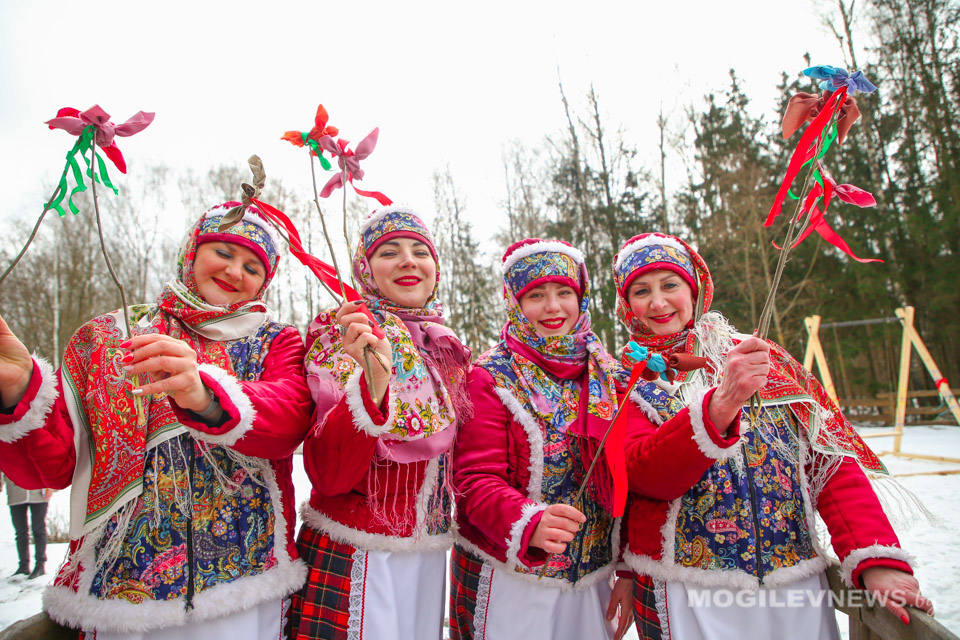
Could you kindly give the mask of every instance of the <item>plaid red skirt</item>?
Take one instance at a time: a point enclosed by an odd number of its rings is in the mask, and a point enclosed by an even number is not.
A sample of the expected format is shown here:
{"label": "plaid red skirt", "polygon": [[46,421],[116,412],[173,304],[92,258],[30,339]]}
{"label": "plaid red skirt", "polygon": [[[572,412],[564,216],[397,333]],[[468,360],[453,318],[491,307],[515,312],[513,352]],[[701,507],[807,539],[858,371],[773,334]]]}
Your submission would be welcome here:
{"label": "plaid red skirt", "polygon": [[334,541],[325,534],[303,525],[298,535],[297,546],[300,556],[307,564],[309,569],[307,580],[303,588],[292,596],[287,635],[291,640],[301,639],[346,640],[349,620],[349,599],[351,587],[350,577],[355,549],[351,546]]}
{"label": "plaid red skirt", "polygon": [[661,640],[662,635],[659,617],[656,606],[655,586],[651,577],[644,575],[637,574],[634,583],[634,606],[635,622],[640,640]]}
{"label": "plaid red skirt", "polygon": [[451,580],[449,612],[450,640],[474,640],[474,618],[477,594],[483,562],[460,546],[455,544],[451,554]]}

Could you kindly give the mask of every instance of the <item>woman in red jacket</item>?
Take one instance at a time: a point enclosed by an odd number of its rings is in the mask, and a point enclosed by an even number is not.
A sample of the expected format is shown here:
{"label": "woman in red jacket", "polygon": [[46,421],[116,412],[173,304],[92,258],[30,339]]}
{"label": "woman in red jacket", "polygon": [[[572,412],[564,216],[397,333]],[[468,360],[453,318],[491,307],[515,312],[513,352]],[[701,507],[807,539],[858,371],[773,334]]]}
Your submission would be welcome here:
{"label": "woman in red jacket", "polygon": [[217,638],[257,640],[281,636],[285,598],[302,585],[306,571],[293,546],[292,454],[308,429],[312,406],[302,366],[304,349],[297,329],[271,320],[262,297],[278,267],[277,238],[252,206],[239,224],[221,232],[222,216],[242,204],[231,201],[210,210],[190,229],[178,261],[176,278],[168,282],[155,303],[129,307],[132,334],[126,334],[122,310],[102,315],[83,325],[70,340],[57,375],[43,359],[33,357],[0,320],[0,466],[19,486],[60,489],[72,484],[70,546],[67,559],[44,596],[44,609],[60,623],[94,633],[97,638]]}
{"label": "woman in red jacket", "polygon": [[[346,303],[338,311],[321,313],[308,330],[307,378],[318,407],[316,425],[304,442],[304,465],[312,484],[311,498],[303,506],[298,548],[310,567],[307,584],[293,600],[291,636],[299,638],[401,640],[442,637],[447,552],[451,544],[451,509],[450,454],[458,420],[470,410],[462,380],[471,355],[451,330],[443,326],[442,307],[437,297],[440,271],[431,234],[414,210],[392,205],[374,212],[364,223],[352,266],[356,282],[384,337],[379,338],[357,303]],[[375,388],[366,386],[369,375]]]}
{"label": "woman in red jacket", "polygon": [[[707,357],[706,368],[678,374],[674,384],[662,382],[658,393],[634,396],[626,453],[630,487],[637,494],[629,507],[627,562],[638,577],[635,591],[638,627],[642,638],[836,638],[837,628],[824,576],[828,561],[815,529],[817,512],[825,521],[846,583],[881,594],[899,592],[885,604],[907,623],[904,603],[932,611],[930,601],[921,596],[909,564],[864,472],[883,475],[886,471],[811,375],[779,345],[736,333],[723,316],[710,310],[714,286],[703,258],[681,239],[661,234],[642,234],[626,242],[615,259],[614,274],[619,297],[619,314],[636,344],[658,354],[684,353]],[[752,424],[743,405],[758,386],[763,404]],[[731,369],[742,368],[753,375],[741,378],[748,385],[731,384]],[[691,426],[667,419],[679,409],[691,415]],[[702,410],[713,393],[710,412]]]}
{"label": "woman in red jacket", "polygon": [[[612,586],[619,553],[619,521],[610,515],[611,486],[604,464],[597,468],[596,481],[578,504],[572,504],[589,464],[589,450],[595,450],[617,407],[615,382],[622,370],[590,329],[589,283],[582,253],[566,243],[531,239],[511,245],[503,258],[504,296],[508,319],[498,344],[478,358],[467,379],[475,417],[460,428],[454,456],[454,479],[457,490],[458,537],[453,556],[453,580],[450,609],[451,639],[567,639],[620,637],[631,621],[630,578],[624,575]],[[549,553],[553,554],[542,580],[537,576]],[[610,623],[620,607],[618,623]]]}

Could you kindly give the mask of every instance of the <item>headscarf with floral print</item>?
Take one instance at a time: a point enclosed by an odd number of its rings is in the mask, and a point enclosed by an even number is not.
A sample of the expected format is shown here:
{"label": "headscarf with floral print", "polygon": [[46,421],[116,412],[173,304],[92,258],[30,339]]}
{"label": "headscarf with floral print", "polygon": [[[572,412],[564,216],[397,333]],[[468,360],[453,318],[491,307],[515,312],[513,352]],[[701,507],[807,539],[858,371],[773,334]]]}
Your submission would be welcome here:
{"label": "headscarf with floral print", "polygon": [[[369,258],[379,244],[393,237],[412,237],[425,243],[436,260],[433,240],[428,228],[412,209],[400,206],[391,206],[373,212],[361,228],[361,237],[353,259],[353,274],[365,302],[378,321],[393,349],[393,373],[389,385],[389,415],[393,425],[385,438],[399,443],[426,439],[437,443],[436,447],[421,447],[417,456],[433,457],[447,448],[445,442],[452,443],[453,424],[470,409],[464,386],[464,375],[470,360],[470,353],[453,331],[443,325],[442,305],[437,296],[440,274],[438,261],[433,291],[422,307],[404,307],[387,298],[377,286],[372,274]],[[307,357],[308,376],[322,390],[318,398],[318,415],[322,415],[339,401],[351,376],[359,374],[359,366],[343,349],[335,318],[335,311],[320,313],[310,327],[307,344],[312,345]],[[395,459],[402,447],[394,447],[391,453]],[[441,439],[430,437],[447,431]]]}
{"label": "headscarf with floral print", "polygon": [[[615,382],[622,373],[615,359],[606,352],[598,336],[592,331],[589,310],[590,283],[582,253],[567,243],[533,238],[516,243],[507,250],[502,263],[504,282],[504,302],[508,320],[501,333],[501,343],[479,358],[476,364],[488,370],[498,384],[511,392],[531,414],[545,426],[551,425],[563,432],[572,430],[574,435],[598,439],[605,433],[616,407]],[[579,295],[579,317],[567,335],[546,337],[541,335],[523,313],[518,300],[529,289],[549,281],[572,286]]]}
{"label": "headscarf with floral print", "polygon": [[[618,314],[624,324],[631,332],[631,340],[660,353],[679,352],[701,356],[701,346],[693,329],[696,323],[698,332],[708,331],[713,322],[709,317],[701,319],[710,309],[714,293],[714,283],[704,259],[688,244],[679,238],[661,233],[648,233],[636,236],[625,243],[615,259],[614,277],[618,292]],[[789,404],[802,425],[807,429],[807,437],[821,453],[849,455],[856,458],[865,469],[880,473],[887,473],[882,463],[855,432],[849,422],[827,395],[820,384],[781,346],[768,340],[771,346],[771,365],[767,383],[759,392],[765,405]],[[698,286],[694,293],[694,318],[682,331],[666,336],[657,336],[643,325],[630,308],[626,295],[630,280],[645,269],[664,268],[664,263],[670,263],[695,275]],[[816,418],[820,405],[830,416],[824,423]],[[692,372],[680,371],[675,379],[681,383],[691,377]],[[633,363],[624,355],[624,365]]]}
{"label": "headscarf with floral print", "polygon": [[[209,209],[189,230],[183,242],[177,261],[176,277],[166,283],[157,301],[159,307],[202,335],[215,340],[230,340],[249,335],[267,319],[268,311],[262,297],[275,275],[279,261],[277,233],[260,216],[256,207],[250,205],[240,223],[223,232],[218,229],[223,215],[241,203],[227,202]],[[264,281],[253,300],[240,301],[223,306],[208,303],[198,294],[194,273],[194,265],[197,249],[202,243],[220,241],[243,246],[253,251],[263,264],[265,271]]]}
{"label": "headscarf with floral print", "polygon": [[[703,258],[685,242],[679,238],[658,233],[645,233],[633,237],[623,245],[614,260],[614,279],[618,294],[617,314],[630,332],[630,339],[658,353],[670,353],[674,351],[693,353],[693,336],[690,330],[694,322],[710,309],[714,292],[713,280]],[[629,285],[641,273],[659,269],[666,269],[678,273],[692,288],[695,303],[694,316],[682,331],[664,336],[655,335],[633,312],[627,299]],[[632,366],[632,362],[624,355],[624,366]]]}

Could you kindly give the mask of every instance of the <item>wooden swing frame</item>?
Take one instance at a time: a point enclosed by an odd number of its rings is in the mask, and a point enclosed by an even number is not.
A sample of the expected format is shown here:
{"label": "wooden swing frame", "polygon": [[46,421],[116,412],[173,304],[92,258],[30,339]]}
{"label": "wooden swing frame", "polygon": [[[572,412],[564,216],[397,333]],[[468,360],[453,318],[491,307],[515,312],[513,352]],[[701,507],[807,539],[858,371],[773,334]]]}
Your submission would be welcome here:
{"label": "wooden swing frame", "polygon": [[[819,336],[819,328],[834,327],[846,327],[899,322],[903,329],[901,348],[898,384],[895,409],[894,442],[892,451],[879,452],[879,455],[893,455],[898,457],[960,464],[960,458],[905,452],[901,450],[906,415],[911,357],[915,349],[935,383],[939,393],[948,406],[956,421],[960,426],[960,405],[914,326],[915,308],[911,306],[895,309],[896,317],[833,323],[821,323],[821,317],[816,315],[805,318],[804,323],[808,333],[808,339],[803,362],[804,368],[811,372],[815,360],[824,387],[828,395],[839,407],[840,403]],[[914,473],[900,475],[937,475],[960,474],[960,468],[940,471]],[[891,434],[873,433],[861,437],[886,437]]]}

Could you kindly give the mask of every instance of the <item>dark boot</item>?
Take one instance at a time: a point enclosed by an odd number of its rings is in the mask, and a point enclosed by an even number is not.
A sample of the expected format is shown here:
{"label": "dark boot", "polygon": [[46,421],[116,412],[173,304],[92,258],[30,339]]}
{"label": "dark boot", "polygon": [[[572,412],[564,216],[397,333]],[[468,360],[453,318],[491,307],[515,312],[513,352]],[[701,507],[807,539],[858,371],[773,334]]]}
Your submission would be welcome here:
{"label": "dark boot", "polygon": [[30,545],[27,518],[27,505],[15,505],[10,507],[11,516],[15,530],[15,536],[19,562],[18,570],[13,575],[26,575],[30,573],[29,549]]}
{"label": "dark boot", "polygon": [[45,574],[44,562],[37,562],[37,563],[34,569],[29,575],[28,579],[32,580],[41,576]]}

